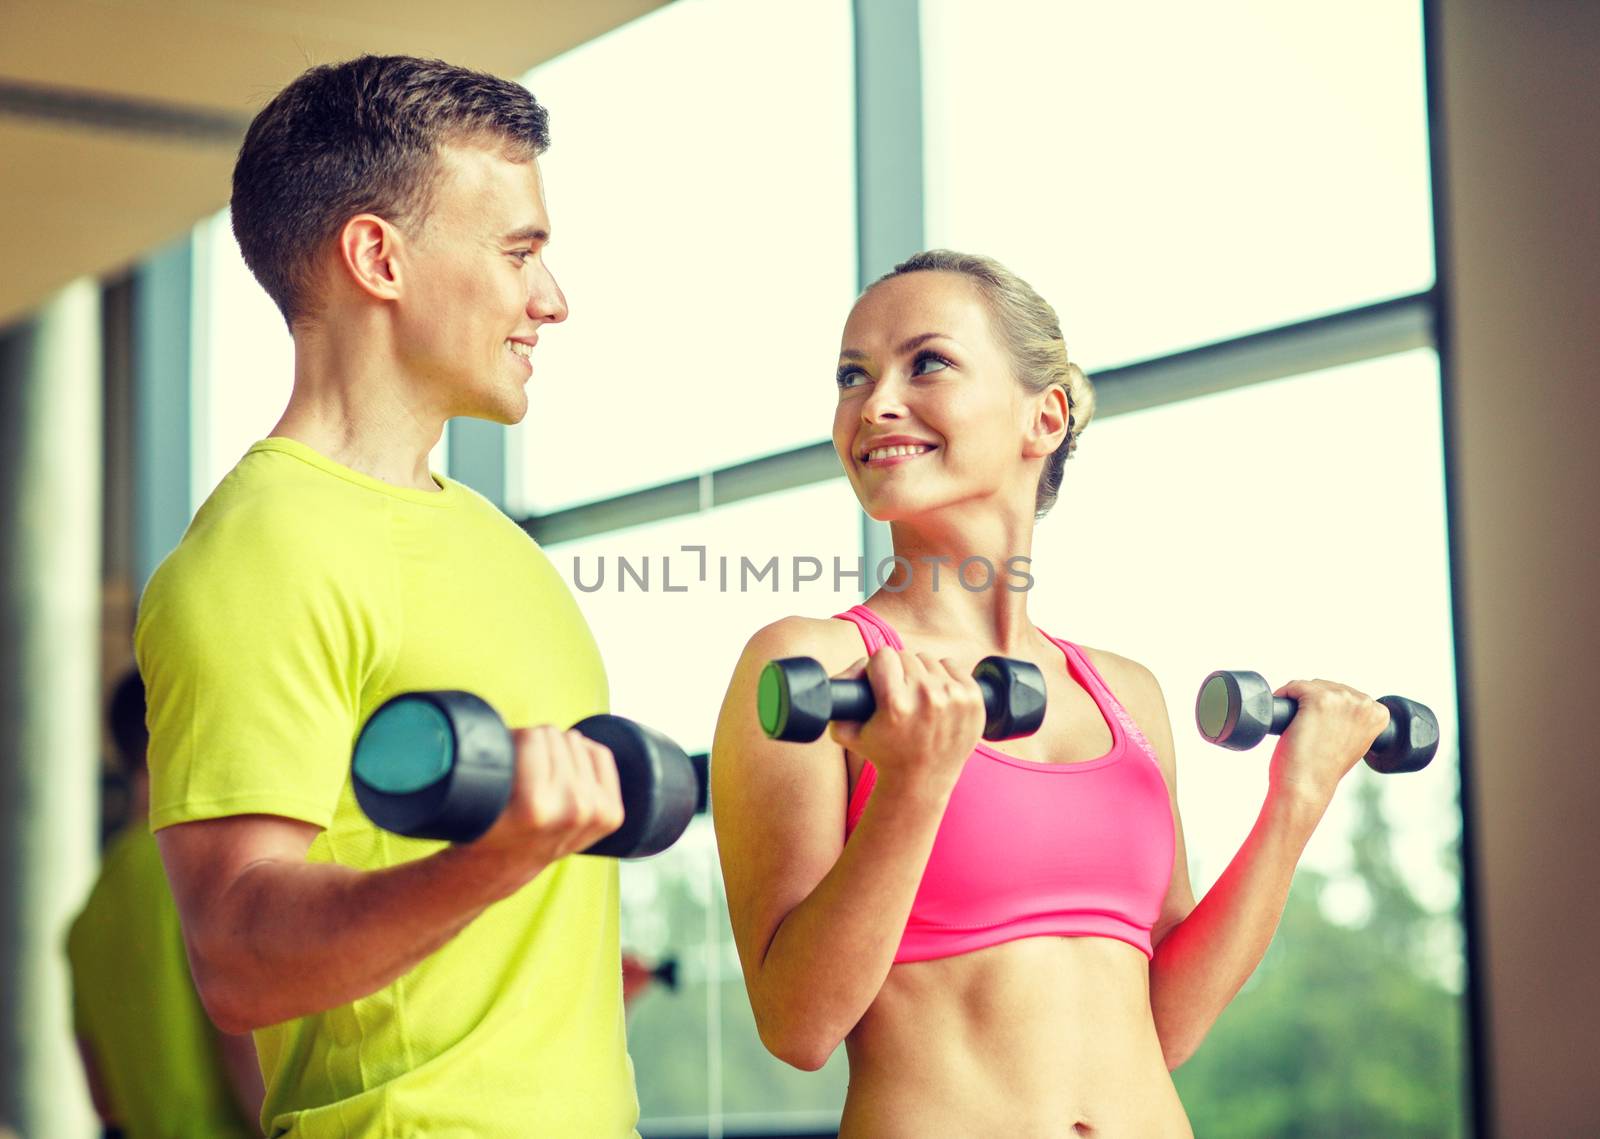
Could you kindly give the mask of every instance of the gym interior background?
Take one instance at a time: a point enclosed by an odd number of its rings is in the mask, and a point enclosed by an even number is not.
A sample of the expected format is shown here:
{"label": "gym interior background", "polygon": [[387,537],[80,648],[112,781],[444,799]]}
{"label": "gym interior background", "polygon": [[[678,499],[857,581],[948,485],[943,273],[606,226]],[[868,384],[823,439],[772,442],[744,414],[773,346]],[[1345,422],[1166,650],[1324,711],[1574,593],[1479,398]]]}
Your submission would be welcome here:
{"label": "gym interior background", "polygon": [[[1443,723],[1441,756],[1424,773],[1392,779],[1353,773],[1307,853],[1273,950],[1177,1081],[1200,1136],[1573,1136],[1599,1134],[1595,888],[1600,771],[1586,713],[1597,686],[1600,313],[1600,5],[1474,0],[1099,5],[948,0],[476,0],[466,4],[8,0],[0,9],[0,371],[5,571],[0,680],[0,1119],[30,1138],[94,1133],[70,1038],[61,938],[93,874],[103,822],[120,810],[99,728],[106,684],[128,665],[137,591],[217,480],[282,409],[292,369],[288,334],[239,261],[225,213],[232,156],[250,115],[305,65],[372,51],[435,55],[524,80],[551,110],[554,144],[544,162],[557,238],[550,255],[574,316],[544,343],[525,425],[453,424],[436,458],[523,521],[573,583],[607,660],[615,707],[703,751],[733,662],[750,631],[785,613],[834,613],[860,599],[860,580],[833,573],[887,553],[887,534],[862,517],[827,442],[838,331],[858,287],[914,249],[942,245],[997,255],[1053,301],[1102,402],[1034,552],[1033,618],[1045,629],[1145,661],[1163,682],[1178,741],[1180,792],[1197,895],[1221,875],[1262,801],[1266,756],[1212,750],[1188,726],[1195,684],[1216,666],[1332,678],[1430,703]],[[844,1089],[843,1051],[816,1075],[788,1070],[761,1050],[741,985],[706,818],[668,855],[624,868],[624,944],[646,957],[678,959],[680,987],[647,991],[630,1017],[646,1136],[831,1135]],[[739,580],[777,557],[777,574]]]}

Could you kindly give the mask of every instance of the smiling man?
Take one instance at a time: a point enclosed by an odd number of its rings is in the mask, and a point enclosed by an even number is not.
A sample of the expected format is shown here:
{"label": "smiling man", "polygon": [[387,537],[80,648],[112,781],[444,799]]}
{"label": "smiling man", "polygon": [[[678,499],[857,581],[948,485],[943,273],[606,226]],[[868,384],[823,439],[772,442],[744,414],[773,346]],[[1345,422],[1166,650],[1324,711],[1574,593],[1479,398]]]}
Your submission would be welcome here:
{"label": "smiling man", "polygon": [[[253,1030],[267,1088],[261,1123],[269,1137],[632,1135],[639,1112],[624,1041],[616,861],[572,856],[621,823],[615,766],[606,750],[563,728],[607,707],[607,682],[594,641],[565,585],[539,548],[494,506],[459,483],[430,473],[426,462],[449,417],[470,416],[511,424],[526,414],[532,351],[544,326],[564,320],[567,303],[543,259],[551,230],[537,159],[548,145],[547,113],[521,85],[430,60],[369,56],[307,71],[259,113],[234,169],[233,226],[247,264],[283,313],[295,341],[294,391],[282,419],[219,484],[142,597],[135,646],[149,693],[151,820],[178,906],[191,967],[207,1011],[224,1031]],[[347,779],[352,742],[366,716],[392,694],[424,688],[474,691],[518,730],[512,803],[486,836],[458,847],[405,839],[376,830],[359,811]]]}

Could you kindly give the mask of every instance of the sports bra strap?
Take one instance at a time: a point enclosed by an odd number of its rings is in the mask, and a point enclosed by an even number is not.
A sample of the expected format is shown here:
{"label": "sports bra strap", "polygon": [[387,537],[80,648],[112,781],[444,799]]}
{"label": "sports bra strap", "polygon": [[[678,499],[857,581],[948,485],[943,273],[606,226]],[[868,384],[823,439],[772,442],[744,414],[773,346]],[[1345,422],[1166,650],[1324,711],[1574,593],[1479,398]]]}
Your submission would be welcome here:
{"label": "sports bra strap", "polygon": [[904,650],[904,646],[895,632],[883,619],[864,605],[859,604],[844,612],[833,616],[838,619],[848,620],[855,624],[863,637],[869,656],[885,646],[900,650]]}
{"label": "sports bra strap", "polygon": [[[861,634],[869,656],[885,646],[903,650],[903,644],[890,626],[864,605],[856,605],[846,612],[834,615],[839,619],[849,620],[856,625]],[[852,829],[862,813],[876,783],[876,769],[870,760],[863,759],[863,768],[855,790],[850,797],[845,818],[846,834]]]}
{"label": "sports bra strap", "polygon": [[1081,675],[1087,678],[1093,688],[1091,694],[1104,710],[1117,719],[1129,738],[1153,760],[1159,763],[1155,750],[1131,715],[1113,693],[1086,653],[1074,644],[1044,633],[1052,641],[1062,648],[1082,669]]}

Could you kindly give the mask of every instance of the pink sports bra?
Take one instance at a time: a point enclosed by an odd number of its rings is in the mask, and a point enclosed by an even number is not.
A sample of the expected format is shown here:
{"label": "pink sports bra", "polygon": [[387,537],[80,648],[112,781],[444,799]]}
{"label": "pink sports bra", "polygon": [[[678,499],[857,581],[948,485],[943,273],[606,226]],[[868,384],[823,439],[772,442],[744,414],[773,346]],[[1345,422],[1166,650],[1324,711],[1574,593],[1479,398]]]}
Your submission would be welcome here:
{"label": "pink sports bra", "polygon": [[[1043,634],[1062,649],[1071,675],[1088,691],[1105,718],[1113,736],[1112,750],[1096,760],[1069,764],[1048,764],[1018,759],[980,741],[969,758],[947,804],[895,958],[896,963],[953,956],[1014,939],[1038,936],[1099,936],[1124,940],[1152,957],[1151,935],[1169,884],[1174,854],[1174,830],[1167,785],[1148,741],[1077,645]],[[905,648],[891,627],[865,605],[834,616],[856,623],[870,653],[882,647]],[[876,769],[867,761],[845,817],[847,841],[861,817],[876,781]]]}

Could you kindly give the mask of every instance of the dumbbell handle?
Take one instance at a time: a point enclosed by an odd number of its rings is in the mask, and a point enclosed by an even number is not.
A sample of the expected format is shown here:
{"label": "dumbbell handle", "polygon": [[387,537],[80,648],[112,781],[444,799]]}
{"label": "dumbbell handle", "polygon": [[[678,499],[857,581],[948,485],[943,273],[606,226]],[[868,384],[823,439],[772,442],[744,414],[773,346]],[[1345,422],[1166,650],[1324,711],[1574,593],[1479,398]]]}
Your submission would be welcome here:
{"label": "dumbbell handle", "polygon": [[[1402,710],[1408,708],[1414,713],[1420,713],[1431,719],[1434,714],[1425,706],[1399,696],[1389,695],[1377,699],[1391,712],[1390,721],[1374,740],[1367,754],[1368,759],[1387,751],[1394,743],[1401,720]],[[1280,735],[1286,730],[1298,712],[1298,701],[1290,696],[1274,696],[1273,701],[1271,726],[1268,734]]]}
{"label": "dumbbell handle", "polygon": [[[834,678],[829,681],[834,720],[863,722],[871,718],[875,710],[875,697],[869,681],[864,678]],[[982,693],[986,714],[985,739],[1003,739],[1000,728],[990,728],[994,720],[1004,709],[1004,695],[997,683],[988,676],[978,675],[976,679]]]}
{"label": "dumbbell handle", "polygon": [[[764,731],[771,738],[794,742],[810,742],[822,737],[829,721],[864,722],[872,716],[876,702],[867,677],[830,678],[820,663],[809,657],[789,657],[768,662],[758,682],[757,710]],[[987,716],[982,737],[991,740],[1011,739],[1037,731],[1043,719],[1047,699],[1042,671],[1031,662],[990,655],[979,661],[972,674],[983,696]]]}

